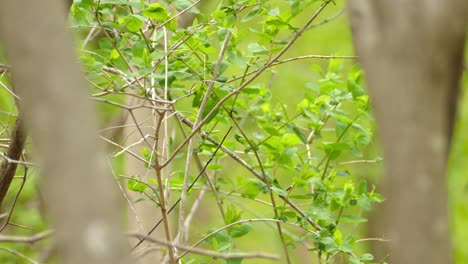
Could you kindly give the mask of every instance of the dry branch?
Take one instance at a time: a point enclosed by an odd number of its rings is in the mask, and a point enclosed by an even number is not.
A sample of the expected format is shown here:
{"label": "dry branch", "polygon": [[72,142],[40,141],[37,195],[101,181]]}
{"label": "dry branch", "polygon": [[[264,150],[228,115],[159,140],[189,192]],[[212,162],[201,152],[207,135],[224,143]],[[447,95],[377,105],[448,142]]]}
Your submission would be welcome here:
{"label": "dry branch", "polygon": [[16,172],[18,162],[11,162],[11,160],[19,160],[23,151],[24,146],[26,138],[26,134],[23,123],[23,118],[21,112],[17,119],[10,138],[9,147],[5,156],[5,157],[0,166],[0,206],[1,206]]}

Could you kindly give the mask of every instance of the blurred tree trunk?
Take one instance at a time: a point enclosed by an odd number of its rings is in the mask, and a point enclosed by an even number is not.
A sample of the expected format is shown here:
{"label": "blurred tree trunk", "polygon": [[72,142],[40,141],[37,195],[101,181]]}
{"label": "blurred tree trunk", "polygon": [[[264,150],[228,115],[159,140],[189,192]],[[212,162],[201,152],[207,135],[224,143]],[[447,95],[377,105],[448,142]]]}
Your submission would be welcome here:
{"label": "blurred tree trunk", "polygon": [[35,1],[18,2],[13,0],[1,1],[0,14],[0,34],[9,62],[12,66],[12,81],[22,100],[22,108],[36,143],[42,170],[44,195],[48,214],[55,229],[55,242],[61,259],[60,263],[75,264],[130,263],[129,252],[122,233],[121,218],[118,208],[118,196],[114,190],[115,184],[106,173],[102,150],[96,142],[96,115],[86,93],[86,83],[80,74],[80,70],[73,55],[71,38],[65,27],[65,6],[63,0]]}
{"label": "blurred tree trunk", "polygon": [[365,71],[380,136],[384,150],[385,177],[380,188],[387,200],[378,209],[378,222],[373,223],[375,228],[373,236],[390,239],[391,243],[380,243],[373,253],[377,256],[377,260],[388,256],[385,261],[398,264],[411,263],[438,264],[452,262],[452,251],[448,217],[446,179],[446,166],[455,114],[462,64],[466,19],[468,13],[466,0],[441,1],[437,0],[388,1],[380,0],[349,0],[351,23],[355,47]]}

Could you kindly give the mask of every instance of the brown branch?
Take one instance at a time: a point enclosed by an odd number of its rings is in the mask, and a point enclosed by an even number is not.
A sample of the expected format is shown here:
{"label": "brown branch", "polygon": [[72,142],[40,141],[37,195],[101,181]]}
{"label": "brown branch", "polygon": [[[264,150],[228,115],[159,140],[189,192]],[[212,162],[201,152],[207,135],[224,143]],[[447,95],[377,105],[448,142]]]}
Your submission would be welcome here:
{"label": "brown branch", "polygon": [[9,71],[10,66],[2,64],[0,64],[0,74],[1,74],[5,73]]}
{"label": "brown branch", "polygon": [[0,235],[0,242],[5,242],[24,243],[34,243],[50,236],[53,232],[54,231],[49,230],[30,236],[16,236]]}
{"label": "brown branch", "polygon": [[169,242],[148,237],[144,234],[136,233],[128,233],[129,236],[135,237],[139,239],[144,239],[157,244],[166,246],[172,248],[172,247],[192,253],[200,255],[207,256],[215,258],[228,259],[237,259],[258,258],[275,260],[279,260],[279,256],[270,254],[260,253],[222,253],[210,251],[194,248],[190,246],[185,246],[174,244]]}
{"label": "brown branch", "polygon": [[11,160],[19,160],[24,148],[26,137],[26,133],[24,128],[23,121],[21,113],[20,112],[17,119],[14,127],[12,133],[8,150],[6,154],[5,153],[6,158],[2,162],[0,166],[0,207],[7,193],[16,171],[18,164],[17,162],[11,162]]}

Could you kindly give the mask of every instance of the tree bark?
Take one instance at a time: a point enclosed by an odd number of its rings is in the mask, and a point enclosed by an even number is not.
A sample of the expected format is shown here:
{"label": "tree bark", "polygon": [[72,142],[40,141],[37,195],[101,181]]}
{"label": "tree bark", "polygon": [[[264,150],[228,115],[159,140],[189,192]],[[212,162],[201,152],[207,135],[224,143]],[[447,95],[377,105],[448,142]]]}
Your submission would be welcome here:
{"label": "tree bark", "polygon": [[71,38],[65,27],[65,6],[63,0],[34,1],[18,2],[14,0],[4,0],[0,9],[0,32],[8,60],[11,65],[12,80],[22,100],[24,113],[37,147],[42,170],[44,195],[48,214],[55,229],[55,239],[61,259],[60,263],[75,264],[130,263],[129,251],[122,234],[121,217],[118,207],[118,197],[110,177],[107,173],[102,149],[96,142],[96,115],[86,93],[86,85],[73,54]]}
{"label": "tree bark", "polygon": [[466,0],[441,1],[437,0],[388,1],[380,0],[349,0],[351,23],[355,47],[365,72],[379,132],[384,151],[385,176],[380,188],[387,200],[378,208],[379,220],[375,225],[378,232],[372,235],[391,239],[390,243],[381,243],[381,248],[375,248],[373,253],[380,259],[388,255],[387,263],[452,263],[452,258],[447,203],[446,177],[446,164],[454,120],[461,72],[466,25]]}

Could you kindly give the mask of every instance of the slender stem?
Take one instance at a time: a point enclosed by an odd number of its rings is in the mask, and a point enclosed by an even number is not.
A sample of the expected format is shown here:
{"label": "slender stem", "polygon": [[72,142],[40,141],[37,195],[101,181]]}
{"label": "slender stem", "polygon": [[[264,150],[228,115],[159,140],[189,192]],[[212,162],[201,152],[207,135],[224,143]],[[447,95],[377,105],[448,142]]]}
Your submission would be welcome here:
{"label": "slender stem", "polygon": [[[240,220],[224,226],[215,230],[199,239],[197,242],[192,245],[192,249],[193,248],[197,246],[210,237],[211,237],[216,234],[233,226],[246,223],[261,222],[273,222],[279,224],[287,224],[296,226],[300,227],[301,226],[292,223],[284,222],[278,219],[243,219],[245,220]],[[190,251],[184,251],[179,257],[179,259],[185,256]],[[308,232],[312,232],[314,231],[308,230]]]}
{"label": "slender stem", "polygon": [[[188,191],[192,189],[192,188],[201,176],[206,170],[208,166],[214,158],[219,150],[219,149],[223,147],[223,144],[230,132],[232,128],[233,127],[231,127],[224,136],[220,143],[219,141],[217,147],[215,150],[208,161],[207,161],[205,165],[198,175],[192,183],[188,188]],[[133,247],[133,249],[137,248],[140,245],[155,231],[158,226],[162,223],[163,219],[160,219],[151,229],[147,234],[146,237],[140,239],[138,243]],[[167,210],[167,214],[171,213],[179,203],[181,199],[180,198]]]}
{"label": "slender stem", "polygon": [[[186,204],[187,194],[189,183],[191,165],[192,161],[192,157],[194,145],[194,138],[193,136],[188,139],[187,155],[185,167],[185,172],[184,177],[183,188],[181,194],[180,206],[179,215],[179,233],[182,235],[178,237],[182,239],[182,244],[185,238],[184,233],[184,217]],[[223,59],[225,53],[231,37],[231,31],[228,31],[225,38],[221,49],[218,58],[212,77],[199,109],[197,117],[194,123],[196,128],[201,122],[205,109],[213,91],[214,85],[218,76],[219,72]]]}
{"label": "slender stem", "polygon": [[157,244],[162,245],[169,247],[174,247],[180,250],[188,251],[195,254],[207,256],[215,258],[226,259],[242,259],[259,258],[277,260],[280,258],[276,255],[260,253],[232,253],[230,254],[226,253],[222,253],[204,250],[176,244],[170,243],[166,241],[146,237],[146,235],[137,233],[128,233],[129,237],[130,236],[136,237],[140,239],[145,239],[152,242]]}
{"label": "slender stem", "polygon": [[[159,198],[161,214],[164,228],[165,231],[166,239],[169,243],[172,243],[172,238],[171,236],[167,210],[162,177],[161,169],[159,165],[159,161],[160,157],[155,153],[156,157],[155,158],[155,168],[156,176],[158,184]],[[157,120],[157,124],[155,134],[155,148],[156,150],[159,138],[159,132],[163,118],[161,114]],[[176,264],[174,248],[169,246],[169,256],[171,264]]]}

